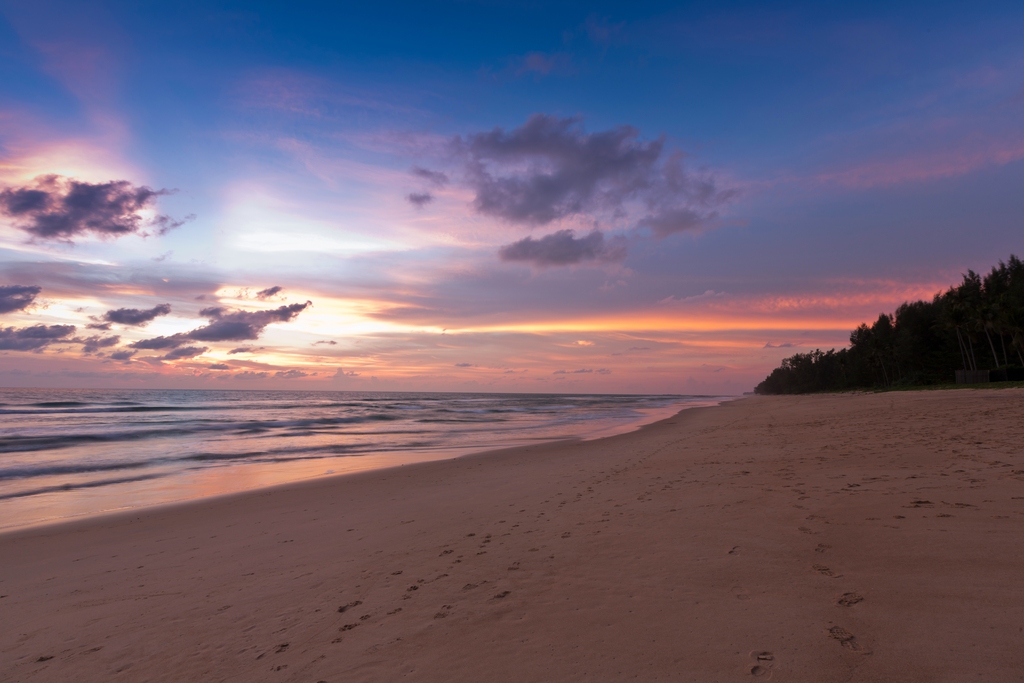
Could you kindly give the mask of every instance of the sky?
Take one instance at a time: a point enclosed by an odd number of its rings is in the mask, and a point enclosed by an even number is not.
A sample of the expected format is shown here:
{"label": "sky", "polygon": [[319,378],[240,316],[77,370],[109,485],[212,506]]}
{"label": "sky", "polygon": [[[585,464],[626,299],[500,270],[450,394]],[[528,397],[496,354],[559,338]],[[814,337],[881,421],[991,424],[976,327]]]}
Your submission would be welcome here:
{"label": "sky", "polygon": [[0,2],[0,387],[46,387],[735,394],[751,390],[784,356],[846,345],[851,329],[908,300],[932,297],[970,269],[983,271],[1024,248],[1024,11],[1022,3],[486,2]]}

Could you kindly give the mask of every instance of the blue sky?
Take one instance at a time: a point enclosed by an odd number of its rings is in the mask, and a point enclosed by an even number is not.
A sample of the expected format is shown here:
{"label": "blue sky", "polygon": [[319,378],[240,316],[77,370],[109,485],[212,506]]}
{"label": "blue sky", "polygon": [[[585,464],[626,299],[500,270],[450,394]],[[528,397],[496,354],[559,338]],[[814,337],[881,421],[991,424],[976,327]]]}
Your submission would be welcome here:
{"label": "blue sky", "polygon": [[[38,287],[31,304],[0,314],[0,386],[155,386],[550,391],[747,391],[785,354],[843,344],[852,325],[952,283],[966,268],[985,269],[1021,248],[1024,156],[1024,8],[1018,4],[914,3],[687,3],[42,3],[0,3],[0,186],[9,194],[0,217],[0,287]],[[310,307],[223,340],[199,331],[221,320],[308,302]],[[104,192],[104,212],[85,222],[64,213],[72,186]],[[161,191],[136,206],[114,202],[112,180]],[[171,307],[142,326],[105,322],[108,310],[152,310]],[[27,349],[23,331],[35,325],[56,326],[47,342]],[[51,205],[32,213],[13,199],[44,190]],[[178,356],[145,347],[165,336]],[[72,227],[44,235],[42,217]]]}

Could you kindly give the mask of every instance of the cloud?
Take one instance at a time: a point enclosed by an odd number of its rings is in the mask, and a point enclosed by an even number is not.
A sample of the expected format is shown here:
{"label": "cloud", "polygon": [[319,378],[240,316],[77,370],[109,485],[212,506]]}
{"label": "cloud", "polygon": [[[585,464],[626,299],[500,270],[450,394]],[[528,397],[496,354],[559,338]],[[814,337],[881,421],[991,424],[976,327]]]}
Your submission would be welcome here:
{"label": "cloud", "polygon": [[248,380],[260,379],[269,377],[269,372],[263,371],[259,372],[247,370],[236,374],[233,377],[237,379]]}
{"label": "cloud", "polygon": [[[162,304],[146,310],[123,308],[109,311],[105,313],[102,319],[110,323],[114,323],[127,326],[136,326],[143,327],[156,318],[161,316],[168,315],[171,311],[171,306],[168,304]],[[109,327],[105,328],[94,327],[90,325],[94,329],[109,329]]]}
{"label": "cloud", "polygon": [[66,339],[77,330],[74,325],[49,325],[38,324],[26,328],[0,327],[0,350],[28,351],[41,349],[52,343],[60,341],[71,341]]}
{"label": "cloud", "polygon": [[701,294],[682,297],[678,297],[671,295],[658,301],[659,304],[677,304],[690,303],[708,300],[718,299],[726,296],[726,292],[719,292],[709,289]]}
{"label": "cloud", "polygon": [[187,342],[189,338],[184,334],[157,337],[149,339],[137,341],[131,344],[131,348],[146,350],[159,350],[178,347]]}
{"label": "cloud", "polygon": [[353,371],[346,371],[342,368],[338,368],[333,376],[334,379],[340,379],[346,377],[356,377],[360,376],[360,373]]}
{"label": "cloud", "polygon": [[473,367],[477,367],[476,365],[469,363],[456,363],[453,367],[466,368]]}
{"label": "cloud", "polygon": [[436,187],[442,187],[449,182],[449,178],[447,174],[439,171],[435,171],[424,168],[418,166],[414,166],[411,171],[412,175],[426,181]]}
{"label": "cloud", "polygon": [[[313,303],[309,301],[261,311],[252,311],[230,310],[223,307],[212,307],[201,310],[200,315],[210,319],[210,324],[193,330],[189,332],[137,341],[131,345],[133,348],[157,350],[178,347],[192,341],[208,342],[253,340],[258,338],[267,326],[275,322],[287,322],[293,319]],[[239,353],[249,347],[241,347],[229,353]]]}
{"label": "cloud", "polygon": [[300,378],[309,376],[309,374],[297,369],[290,369],[285,371],[279,371],[275,372],[275,377],[286,379]]}
{"label": "cloud", "polygon": [[422,208],[434,200],[433,194],[427,193],[411,193],[406,196],[406,200],[417,208]]}
{"label": "cloud", "polygon": [[665,237],[674,233],[698,230],[703,226],[706,220],[717,218],[717,214],[713,212],[709,215],[705,216],[689,209],[681,208],[646,216],[638,222],[639,227],[649,228],[656,237]]}
{"label": "cloud", "polygon": [[159,359],[169,361],[193,358],[202,354],[208,351],[210,347],[188,346],[174,349]]}
{"label": "cloud", "polygon": [[120,338],[117,334],[112,336],[104,337],[94,336],[86,338],[75,338],[67,341],[83,344],[83,352],[88,353],[94,353],[102,348],[108,348],[116,345],[120,342]]}
{"label": "cloud", "polygon": [[606,48],[614,42],[622,39],[625,23],[612,23],[606,18],[599,18],[594,15],[590,15],[587,19],[583,27],[589,40],[595,44]]}
{"label": "cloud", "polygon": [[584,133],[579,119],[535,114],[524,125],[507,132],[501,128],[456,139],[456,146],[465,149],[470,184],[476,192],[474,207],[478,212],[518,223],[541,225],[566,216],[582,213],[600,204],[619,205],[630,195],[644,186],[662,152],[663,141],[639,142],[637,129],[625,126],[593,134]]}
{"label": "cloud", "polygon": [[0,286],[0,314],[23,310],[29,306],[34,302],[35,298],[41,291],[41,287],[37,286],[19,285],[11,285],[9,286]]}
{"label": "cloud", "polygon": [[215,363],[207,367],[212,370],[228,370],[232,367],[230,365],[222,363]]}
{"label": "cloud", "polygon": [[713,176],[690,173],[684,166],[685,154],[677,151],[666,155],[664,140],[641,141],[638,129],[623,125],[605,131],[586,133],[578,117],[565,118],[535,113],[520,127],[507,131],[502,128],[453,139],[452,149],[463,158],[466,182],[475,193],[473,207],[478,213],[518,224],[539,226],[572,216],[608,217],[616,220],[640,213],[637,226],[648,228],[658,239],[677,232],[701,228],[718,217],[714,209],[730,201],[737,192],[719,189]]}
{"label": "cloud", "polygon": [[797,345],[788,342],[780,344],[774,344],[768,341],[763,348],[791,348]]}
{"label": "cloud", "polygon": [[267,326],[275,322],[289,322],[313,303],[308,301],[284,306],[274,309],[258,311],[230,311],[222,307],[213,307],[201,310],[199,314],[211,320],[210,324],[187,333],[187,337],[192,340],[213,342],[220,341],[239,341],[257,339]]}
{"label": "cloud", "polygon": [[260,300],[265,300],[274,296],[281,292],[284,288],[281,286],[272,286],[256,293],[256,298]]}
{"label": "cloud", "polygon": [[572,63],[571,55],[564,53],[547,53],[532,51],[514,59],[515,75],[520,76],[531,73],[540,76],[546,76],[553,73],[561,76],[571,75],[575,73]]}
{"label": "cloud", "polygon": [[329,345],[333,346],[338,344],[335,340],[319,340],[312,343],[313,346],[324,345]]}
{"label": "cloud", "polygon": [[125,179],[101,183],[88,183],[56,175],[45,175],[35,178],[34,185],[0,190],[0,212],[14,219],[15,225],[37,239],[70,241],[74,238],[89,235],[105,238],[115,238],[131,234],[148,235],[147,228],[155,229],[156,234],[164,234],[184,223],[162,215],[146,220],[142,212],[152,209],[158,196],[170,194],[170,190],[157,190],[144,186],[135,186]]}
{"label": "cloud", "polygon": [[228,353],[229,355],[233,355],[241,353],[252,353],[260,350],[255,347],[251,346],[244,346],[231,349]]}
{"label": "cloud", "polygon": [[500,248],[499,253],[501,260],[510,262],[525,261],[541,267],[576,264],[585,261],[596,261],[604,263],[622,261],[626,255],[626,248],[621,238],[614,238],[606,241],[602,233],[595,230],[584,237],[576,238],[573,231],[566,229],[545,236],[539,239],[528,237]]}
{"label": "cloud", "polygon": [[108,357],[113,360],[126,361],[128,360],[138,352],[135,351],[123,350],[112,352]]}

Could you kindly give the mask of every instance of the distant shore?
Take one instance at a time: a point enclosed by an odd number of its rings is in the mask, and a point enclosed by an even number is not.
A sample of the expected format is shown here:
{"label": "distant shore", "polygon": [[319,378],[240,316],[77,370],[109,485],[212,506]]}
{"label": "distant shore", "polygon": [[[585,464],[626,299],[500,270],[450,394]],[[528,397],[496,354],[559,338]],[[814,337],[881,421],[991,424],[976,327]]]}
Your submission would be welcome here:
{"label": "distant shore", "polygon": [[193,680],[318,681],[619,681],[623,680],[726,681],[749,677],[799,681],[898,681],[1017,680],[1024,669],[1019,619],[1024,551],[1024,389],[754,397],[687,411],[629,433],[588,442],[556,443],[299,483],[193,502],[0,534],[0,681],[170,681]]}

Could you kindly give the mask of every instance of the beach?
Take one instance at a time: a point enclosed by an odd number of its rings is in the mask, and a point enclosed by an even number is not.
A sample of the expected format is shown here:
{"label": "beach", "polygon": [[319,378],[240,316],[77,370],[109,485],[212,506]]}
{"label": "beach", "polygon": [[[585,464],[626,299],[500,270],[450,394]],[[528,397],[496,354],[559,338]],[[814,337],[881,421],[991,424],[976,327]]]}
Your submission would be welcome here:
{"label": "beach", "polygon": [[1024,679],[1024,581],[1024,389],[751,397],[708,408],[694,408],[636,431],[592,441],[564,441],[304,482],[0,534],[0,680],[9,681],[541,681],[964,681],[1018,681]]}

